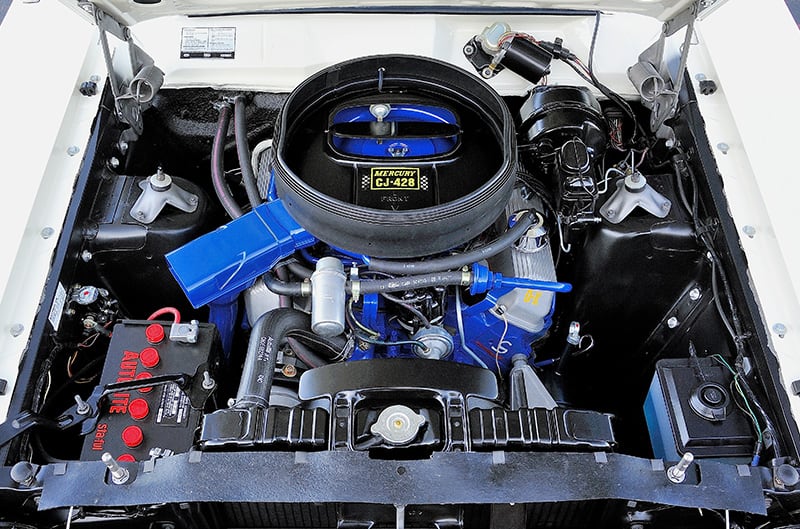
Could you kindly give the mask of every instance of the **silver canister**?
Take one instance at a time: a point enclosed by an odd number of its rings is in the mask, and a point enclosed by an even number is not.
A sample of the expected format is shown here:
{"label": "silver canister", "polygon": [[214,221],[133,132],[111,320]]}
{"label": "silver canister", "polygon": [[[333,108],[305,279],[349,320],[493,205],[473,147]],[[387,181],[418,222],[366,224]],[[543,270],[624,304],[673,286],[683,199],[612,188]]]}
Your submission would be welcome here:
{"label": "silver canister", "polygon": [[311,302],[312,307],[311,320],[311,327],[313,332],[321,336],[330,337],[340,335],[345,329],[345,289],[346,277],[343,265],[339,259],[332,257],[324,257],[318,261],[315,272],[311,276],[312,291]]}

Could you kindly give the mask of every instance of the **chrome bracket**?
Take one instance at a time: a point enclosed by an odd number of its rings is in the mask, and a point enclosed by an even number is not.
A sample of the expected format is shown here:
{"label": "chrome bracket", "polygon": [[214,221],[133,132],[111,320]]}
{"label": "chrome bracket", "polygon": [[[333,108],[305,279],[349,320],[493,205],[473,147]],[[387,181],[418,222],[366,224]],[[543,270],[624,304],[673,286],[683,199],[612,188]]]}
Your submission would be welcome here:
{"label": "chrome bracket", "polygon": [[[81,7],[92,14],[99,31],[99,38],[110,81],[110,86],[115,102],[115,110],[118,118],[130,126],[137,135],[141,135],[143,128],[142,114],[152,103],[153,98],[163,84],[164,74],[154,63],[152,58],[134,43],[129,28],[123,25],[107,13],[88,2],[82,2]],[[128,54],[120,53],[112,55],[108,39],[109,33],[127,44]]]}
{"label": "chrome bracket", "polygon": [[187,213],[192,213],[197,209],[199,200],[197,196],[182,189],[173,182],[171,177],[159,168],[157,173],[137,184],[143,191],[132,207],[130,213],[135,220],[144,224],[149,224],[155,221],[165,206],[170,205]]}
{"label": "chrome bracket", "polygon": [[[659,138],[666,139],[668,146],[674,145],[675,133],[665,122],[675,115],[679,101],[679,95],[682,85],[694,30],[694,25],[700,12],[716,2],[708,0],[697,0],[685,10],[664,23],[659,39],[639,55],[638,62],[628,69],[628,76],[639,94],[643,105],[651,110],[650,129]],[[680,64],[673,80],[670,74],[664,56],[666,38],[672,35],[685,26],[686,31],[680,57]]]}
{"label": "chrome bracket", "polygon": [[612,224],[617,224],[625,220],[638,206],[658,218],[663,218],[667,216],[671,208],[671,201],[648,184],[645,177],[636,171],[635,173],[617,181],[617,189],[611,197],[600,209],[600,215]]}

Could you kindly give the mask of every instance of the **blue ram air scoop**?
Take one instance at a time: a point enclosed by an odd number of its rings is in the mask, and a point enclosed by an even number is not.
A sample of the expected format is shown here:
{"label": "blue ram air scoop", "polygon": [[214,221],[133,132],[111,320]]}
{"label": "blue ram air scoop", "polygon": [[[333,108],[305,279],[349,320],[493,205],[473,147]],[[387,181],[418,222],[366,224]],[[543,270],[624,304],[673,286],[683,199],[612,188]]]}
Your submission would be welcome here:
{"label": "blue ram air scoop", "polygon": [[229,294],[237,293],[246,288],[260,275],[274,267],[279,261],[293,254],[296,250],[313,245],[317,240],[297,223],[286,210],[281,199],[257,206],[251,211],[211,232],[167,254],[166,258],[171,271],[193,306],[198,308]]}

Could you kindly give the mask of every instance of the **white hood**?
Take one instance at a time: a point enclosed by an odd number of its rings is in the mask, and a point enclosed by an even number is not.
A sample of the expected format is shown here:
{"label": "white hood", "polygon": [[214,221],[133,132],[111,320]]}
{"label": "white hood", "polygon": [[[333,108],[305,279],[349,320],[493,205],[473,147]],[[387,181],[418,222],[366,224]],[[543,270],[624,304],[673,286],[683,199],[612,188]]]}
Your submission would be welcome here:
{"label": "white hood", "polygon": [[[475,0],[458,2],[451,0],[354,0],[338,2],[311,0],[140,0],[93,0],[94,4],[124,25],[130,26],[139,22],[155,18],[176,15],[199,16],[252,13],[261,13],[273,11],[295,11],[325,9],[333,11],[355,9],[405,11],[419,10],[423,12],[461,9],[465,11],[496,8],[533,10],[538,9],[585,11],[626,12],[645,15],[664,21],[675,18],[694,4],[698,4],[701,15],[722,4],[727,0],[489,0]],[[73,8],[87,2],[80,0],[61,0]]]}

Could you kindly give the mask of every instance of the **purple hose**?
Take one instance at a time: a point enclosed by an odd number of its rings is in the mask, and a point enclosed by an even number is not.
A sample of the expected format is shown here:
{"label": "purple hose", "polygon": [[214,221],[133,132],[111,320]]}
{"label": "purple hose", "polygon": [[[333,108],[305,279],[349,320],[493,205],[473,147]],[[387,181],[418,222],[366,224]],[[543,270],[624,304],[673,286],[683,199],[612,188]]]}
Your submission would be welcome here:
{"label": "purple hose", "polygon": [[218,123],[216,132],[213,143],[211,155],[211,169],[212,181],[215,192],[223,207],[230,217],[234,219],[242,216],[243,212],[239,205],[235,201],[228,190],[224,178],[224,168],[223,164],[225,141],[231,118],[231,108],[229,104],[225,103],[220,108]]}

